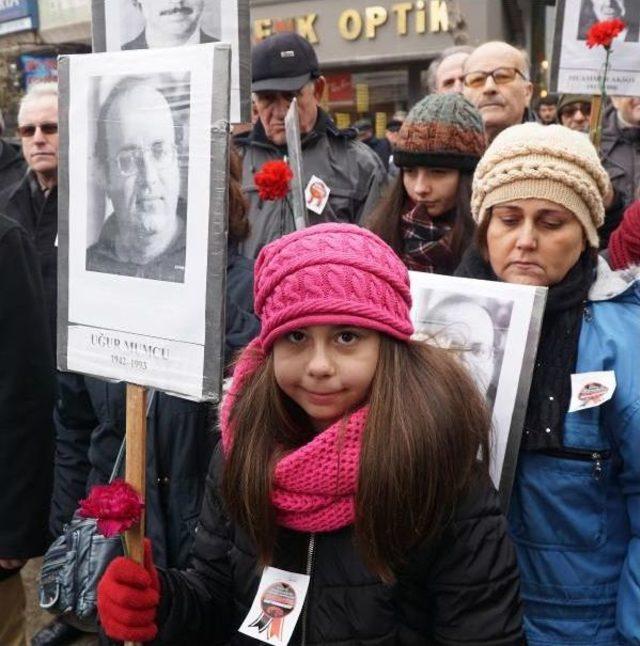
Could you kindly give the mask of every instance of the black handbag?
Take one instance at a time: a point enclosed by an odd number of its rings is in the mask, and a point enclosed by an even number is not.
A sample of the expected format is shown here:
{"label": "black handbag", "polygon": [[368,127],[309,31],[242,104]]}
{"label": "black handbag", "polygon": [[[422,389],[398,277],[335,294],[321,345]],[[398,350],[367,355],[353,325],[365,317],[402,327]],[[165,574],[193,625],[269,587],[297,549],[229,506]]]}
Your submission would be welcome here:
{"label": "black handbag", "polygon": [[[64,526],[63,534],[52,543],[44,556],[39,579],[39,603],[42,608],[54,614],[59,615],[69,624],[86,632],[98,632],[97,607],[97,584],[111,561],[124,553],[121,536],[108,538],[98,533],[96,519],[79,517],[77,510],[71,521]],[[109,481],[113,481],[119,472],[123,461],[125,444],[123,439]]]}

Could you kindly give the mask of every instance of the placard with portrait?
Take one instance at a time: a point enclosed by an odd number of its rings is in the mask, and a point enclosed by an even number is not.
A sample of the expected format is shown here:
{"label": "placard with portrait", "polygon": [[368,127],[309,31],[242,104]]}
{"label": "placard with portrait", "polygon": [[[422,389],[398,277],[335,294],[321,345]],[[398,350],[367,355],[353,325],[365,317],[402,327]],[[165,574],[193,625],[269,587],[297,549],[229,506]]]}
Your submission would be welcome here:
{"label": "placard with portrait", "polygon": [[180,52],[143,50],[63,57],[60,61],[60,142],[58,368],[148,386],[199,400],[216,399],[221,387],[226,257],[230,48],[226,43],[181,48]]}
{"label": "placard with portrait", "polygon": [[606,53],[604,48],[600,46],[589,48],[586,43],[588,29],[596,22],[618,18],[625,22],[627,28],[613,41],[606,81],[607,94],[611,96],[640,96],[640,0],[558,0],[557,6],[550,80],[550,92],[576,94],[599,94]]}
{"label": "placard with portrait", "polygon": [[409,271],[413,303],[411,314],[415,330],[414,338],[437,346],[453,353],[465,367],[486,399],[492,414],[493,423],[490,462],[491,476],[506,509],[514,476],[546,297],[547,288],[454,277]]}
{"label": "placard with portrait", "polygon": [[249,122],[251,118],[250,73],[250,33],[249,0],[154,0],[92,0],[92,35],[94,52],[163,48],[217,42],[227,42],[232,46],[231,96],[230,121],[235,122]]}

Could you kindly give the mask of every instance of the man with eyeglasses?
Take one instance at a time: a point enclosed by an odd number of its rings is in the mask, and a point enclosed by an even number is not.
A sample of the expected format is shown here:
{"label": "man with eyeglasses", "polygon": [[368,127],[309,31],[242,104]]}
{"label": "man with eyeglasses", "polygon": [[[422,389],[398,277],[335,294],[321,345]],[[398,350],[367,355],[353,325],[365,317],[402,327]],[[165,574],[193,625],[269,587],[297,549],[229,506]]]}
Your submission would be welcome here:
{"label": "man with eyeglasses", "polygon": [[499,41],[492,41],[479,46],[469,55],[464,65],[464,82],[463,95],[476,106],[482,116],[489,144],[504,128],[534,119],[529,110],[533,87],[529,79],[529,67],[524,53],[509,44]]}
{"label": "man with eyeglasses", "polygon": [[113,88],[100,108],[97,125],[96,155],[99,161],[99,172],[105,179],[106,192],[114,209],[104,222],[98,239],[87,251],[87,270],[173,282],[184,282],[185,258],[186,205],[179,197],[180,177],[175,138],[177,130],[169,104],[164,96],[149,79],[126,77]]}
{"label": "man with eyeglasses", "polygon": [[386,182],[386,173],[380,158],[364,144],[356,140],[353,130],[340,131],[318,104],[326,88],[326,79],[321,75],[314,49],[305,39],[294,33],[286,32],[271,36],[257,44],[252,51],[252,87],[254,103],[258,118],[250,134],[236,141],[243,160],[243,190],[249,202],[250,237],[241,245],[241,254],[255,259],[263,245],[295,229],[291,198],[269,202],[261,200],[254,184],[254,175],[267,161],[284,158],[287,154],[284,120],[292,100],[296,98],[301,135],[303,187],[309,187],[312,181],[322,181],[324,194],[329,196],[307,213],[311,224],[332,221],[360,223],[376,203]]}
{"label": "man with eyeglasses", "polygon": [[32,238],[39,258],[52,341],[55,347],[57,297],[57,225],[58,117],[58,88],[56,83],[33,83],[22,99],[18,111],[18,132],[21,142],[22,152],[28,171],[19,182],[3,190],[0,196],[0,210],[23,226]]}
{"label": "man with eyeglasses", "polygon": [[587,95],[564,94],[560,96],[558,103],[557,110],[559,122],[564,126],[581,132],[588,133],[590,120],[591,108],[591,96]]}

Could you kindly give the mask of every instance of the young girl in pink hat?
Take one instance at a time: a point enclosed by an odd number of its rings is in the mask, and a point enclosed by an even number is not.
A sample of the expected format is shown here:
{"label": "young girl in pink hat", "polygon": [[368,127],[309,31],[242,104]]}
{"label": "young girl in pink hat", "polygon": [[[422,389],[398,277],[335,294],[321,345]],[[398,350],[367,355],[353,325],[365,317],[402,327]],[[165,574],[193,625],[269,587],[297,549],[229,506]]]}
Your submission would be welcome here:
{"label": "young girl in pink hat", "polygon": [[236,365],[232,388],[222,403],[222,446],[213,459],[190,570],[157,570],[152,563],[152,546],[147,542],[144,568],[123,557],[112,562],[97,589],[100,618],[105,632],[115,639],[196,644],[333,644],[337,645],[492,644],[504,646],[522,643],[521,608],[514,552],[482,455],[488,455],[489,420],[483,401],[465,372],[444,351],[411,341],[410,295],[406,268],[394,252],[376,236],[353,225],[323,224],[285,236],[262,249],[255,268],[255,307],[262,324],[260,336],[245,349]]}

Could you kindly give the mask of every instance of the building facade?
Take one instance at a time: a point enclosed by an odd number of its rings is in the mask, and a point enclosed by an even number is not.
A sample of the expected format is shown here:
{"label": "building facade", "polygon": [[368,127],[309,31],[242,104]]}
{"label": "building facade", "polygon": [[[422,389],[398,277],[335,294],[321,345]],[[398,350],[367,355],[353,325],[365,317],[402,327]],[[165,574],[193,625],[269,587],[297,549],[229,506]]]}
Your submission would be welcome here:
{"label": "building facade", "polygon": [[397,111],[405,111],[425,94],[427,68],[431,60],[447,47],[465,44],[474,46],[489,40],[505,40],[523,46],[527,45],[528,15],[512,0],[323,0],[251,0],[252,39],[256,42],[277,31],[296,31],[314,46],[328,83],[323,103],[341,128],[366,115],[374,120],[377,134],[381,134],[388,119]]}
{"label": "building facade", "polygon": [[[544,52],[538,56],[537,49],[544,49],[544,5],[554,5],[554,0],[387,0],[250,0],[252,41],[256,42],[278,31],[297,31],[314,46],[328,82],[323,104],[341,128],[366,115],[374,120],[377,133],[381,134],[387,121],[395,112],[406,110],[425,94],[427,66],[444,49],[453,45],[477,45],[488,40],[499,39],[527,48],[534,63],[545,58]],[[25,87],[31,81],[55,75],[55,59],[58,54],[91,51],[91,0],[0,0],[0,51],[7,57],[12,57],[18,85]],[[535,10],[539,3],[543,8],[541,14]]]}

